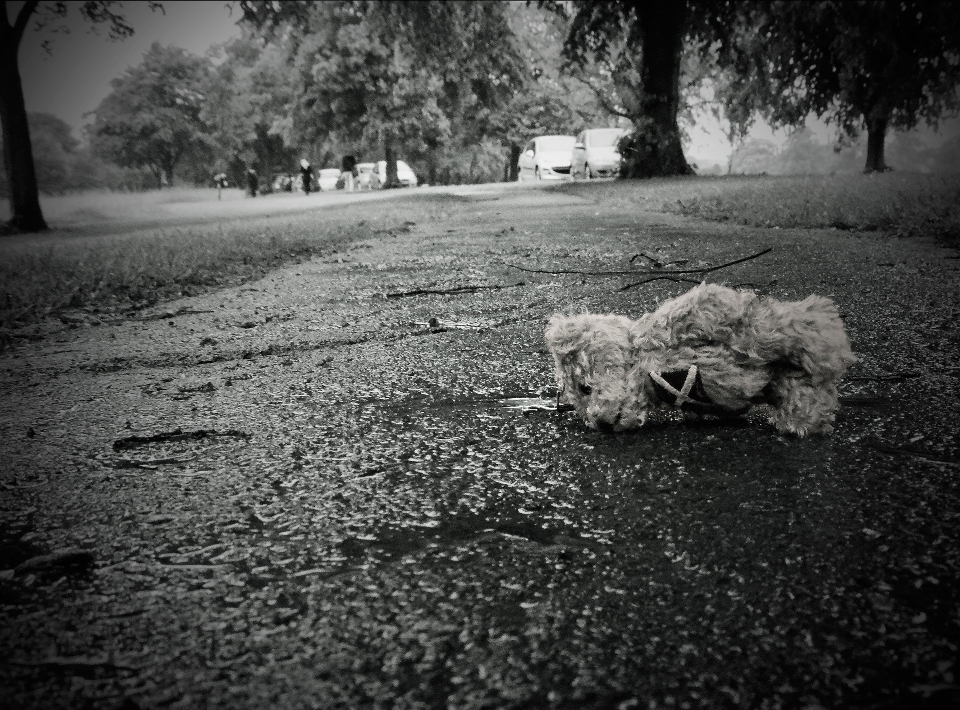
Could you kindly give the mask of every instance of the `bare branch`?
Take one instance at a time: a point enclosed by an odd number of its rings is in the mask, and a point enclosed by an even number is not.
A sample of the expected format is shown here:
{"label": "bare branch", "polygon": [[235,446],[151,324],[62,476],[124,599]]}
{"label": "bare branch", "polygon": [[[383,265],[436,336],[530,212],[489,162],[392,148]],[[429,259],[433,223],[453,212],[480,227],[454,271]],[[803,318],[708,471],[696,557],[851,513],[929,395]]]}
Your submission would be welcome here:
{"label": "bare branch", "polygon": [[524,285],[523,281],[518,283],[506,285],[484,285],[462,286],[449,289],[415,289],[410,291],[387,293],[386,297],[392,299],[420,295],[452,295],[466,293],[473,293],[480,290],[497,290]]}
{"label": "bare branch", "polygon": [[700,280],[681,278],[677,278],[666,276],[659,276],[641,281],[628,284],[620,288],[619,291],[625,291],[631,288],[658,280],[666,280],[678,283],[692,283],[698,286],[701,282]]}
{"label": "bare branch", "polygon": [[595,87],[591,82],[574,74],[573,78],[585,85],[594,93],[597,100],[601,105],[603,109],[614,115],[624,118],[631,119],[630,115],[615,107],[599,88]]}
{"label": "bare branch", "polygon": [[773,248],[768,248],[754,254],[713,267],[696,269],[641,271],[632,270],[604,271],[591,271],[556,269],[530,269],[507,262],[502,262],[507,266],[530,273],[563,274],[589,275],[596,276],[656,276],[660,277],[678,274],[704,274],[757,258],[771,252]]}

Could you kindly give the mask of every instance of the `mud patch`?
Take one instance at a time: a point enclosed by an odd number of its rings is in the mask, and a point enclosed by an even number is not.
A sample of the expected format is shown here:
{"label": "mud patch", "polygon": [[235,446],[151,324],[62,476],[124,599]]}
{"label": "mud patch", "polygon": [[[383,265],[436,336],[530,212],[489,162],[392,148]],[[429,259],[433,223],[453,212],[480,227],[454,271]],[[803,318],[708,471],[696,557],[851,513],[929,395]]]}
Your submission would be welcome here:
{"label": "mud patch", "polygon": [[238,438],[248,441],[252,435],[238,430],[228,430],[221,432],[203,429],[187,432],[178,428],[172,431],[146,436],[132,436],[114,440],[112,447],[114,451],[125,451],[135,449],[153,444],[164,444],[176,442],[192,442],[210,440],[220,437]]}

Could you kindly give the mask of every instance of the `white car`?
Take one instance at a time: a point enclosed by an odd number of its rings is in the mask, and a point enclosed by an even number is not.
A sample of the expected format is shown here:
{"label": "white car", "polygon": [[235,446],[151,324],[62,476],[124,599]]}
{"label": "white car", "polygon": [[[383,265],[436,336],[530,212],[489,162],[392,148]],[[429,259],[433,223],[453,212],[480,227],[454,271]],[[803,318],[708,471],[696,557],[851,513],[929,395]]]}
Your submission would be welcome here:
{"label": "white car", "polygon": [[[409,166],[403,160],[397,160],[397,164],[398,180],[401,187],[416,187],[418,183],[417,177]],[[387,183],[386,170],[386,161],[377,161],[371,184],[374,189],[380,189]]]}
{"label": "white car", "polygon": [[340,177],[341,173],[340,169],[331,168],[319,170],[316,178],[318,186],[321,191],[331,191],[336,189],[337,182]]}
{"label": "white car", "polygon": [[576,138],[576,142],[573,150],[571,166],[571,175],[575,178],[591,179],[597,177],[615,176],[619,173],[621,157],[617,149],[617,144],[620,138],[629,132],[625,129],[617,128],[585,129]]}
{"label": "white car", "polygon": [[571,162],[571,155],[576,141],[573,136],[557,135],[550,135],[537,137],[529,141],[520,156],[518,163],[518,181],[535,180],[570,180]]}
{"label": "white car", "polygon": [[359,174],[357,178],[357,189],[362,190],[368,190],[373,189],[374,175],[377,166],[373,163],[358,163],[356,166]]}

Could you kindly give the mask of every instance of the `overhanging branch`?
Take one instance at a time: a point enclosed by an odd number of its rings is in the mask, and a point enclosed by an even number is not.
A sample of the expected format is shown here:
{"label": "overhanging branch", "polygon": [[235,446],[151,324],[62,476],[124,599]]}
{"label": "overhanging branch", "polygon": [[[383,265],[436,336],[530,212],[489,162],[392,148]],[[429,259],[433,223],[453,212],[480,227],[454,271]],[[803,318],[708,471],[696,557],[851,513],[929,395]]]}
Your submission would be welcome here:
{"label": "overhanging branch", "polygon": [[[39,4],[39,0],[28,0],[23,6],[17,16],[17,18],[13,27],[12,38],[15,48],[19,47],[23,34],[29,21]],[[8,22],[8,17],[4,19]]]}

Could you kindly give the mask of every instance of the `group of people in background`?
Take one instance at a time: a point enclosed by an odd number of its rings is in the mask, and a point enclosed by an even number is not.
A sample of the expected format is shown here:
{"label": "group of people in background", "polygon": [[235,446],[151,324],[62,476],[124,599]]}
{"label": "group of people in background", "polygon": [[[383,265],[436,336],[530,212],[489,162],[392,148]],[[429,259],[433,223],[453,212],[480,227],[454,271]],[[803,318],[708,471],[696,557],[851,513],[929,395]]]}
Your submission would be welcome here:
{"label": "group of people in background", "polygon": [[[348,154],[342,160],[341,176],[342,188],[348,191],[352,191],[359,174],[356,157]],[[319,190],[319,186],[316,182],[313,167],[307,158],[302,158],[299,165],[300,177],[300,187],[307,196],[314,190]],[[259,176],[254,166],[249,166],[245,172],[246,192],[251,198],[261,194]],[[288,173],[279,177],[277,181],[280,190],[290,192],[294,190],[294,180]],[[222,189],[228,185],[227,176],[225,172],[219,172],[213,177],[214,185],[218,190],[218,199]]]}

